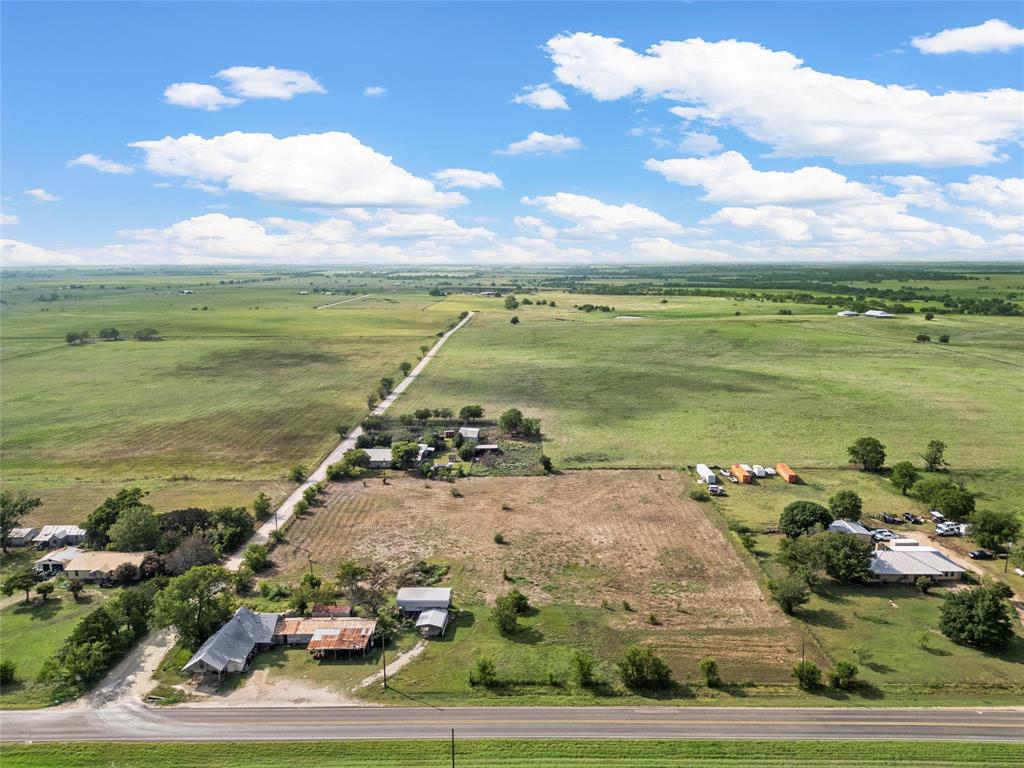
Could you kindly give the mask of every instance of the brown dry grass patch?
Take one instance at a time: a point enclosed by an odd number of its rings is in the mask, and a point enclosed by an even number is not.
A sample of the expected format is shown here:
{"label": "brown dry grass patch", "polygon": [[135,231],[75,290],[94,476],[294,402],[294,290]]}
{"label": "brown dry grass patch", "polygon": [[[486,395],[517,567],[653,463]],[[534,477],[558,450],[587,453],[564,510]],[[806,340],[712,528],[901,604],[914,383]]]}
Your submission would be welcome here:
{"label": "brown dry grass patch", "polygon": [[[331,485],[324,505],[289,529],[288,540],[273,553],[277,576],[297,576],[307,565],[307,552],[328,576],[344,558],[375,559],[396,567],[423,558],[452,563],[454,581],[461,603],[488,601],[511,587],[505,573],[536,603],[559,602],[593,607],[610,606],[613,625],[644,627],[653,613],[664,628],[707,629],[784,627],[786,623],[722,533],[686,495],[687,483],[675,472],[635,471],[578,471],[546,477],[491,477],[462,479],[455,484],[463,497],[453,497],[450,484],[396,476],[386,486],[378,479]],[[494,533],[502,532],[508,544],[495,544]],[[634,610],[622,610],[626,600]]]}

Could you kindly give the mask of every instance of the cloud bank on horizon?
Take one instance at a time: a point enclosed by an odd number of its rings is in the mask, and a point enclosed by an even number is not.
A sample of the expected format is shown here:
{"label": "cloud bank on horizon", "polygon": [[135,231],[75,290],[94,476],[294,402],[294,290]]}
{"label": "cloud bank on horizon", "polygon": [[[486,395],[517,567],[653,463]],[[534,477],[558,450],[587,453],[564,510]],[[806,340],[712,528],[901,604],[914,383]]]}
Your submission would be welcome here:
{"label": "cloud bank on horizon", "polygon": [[[520,60],[475,61],[479,80],[519,78],[518,88],[493,87],[490,102],[414,90],[394,72],[336,72],[262,65],[225,65],[204,81],[183,79],[152,89],[154,117],[144,126],[126,118],[80,140],[68,129],[70,152],[43,149],[4,165],[5,187],[25,190],[2,200],[4,266],[143,264],[321,263],[340,264],[803,262],[990,260],[1024,258],[1024,181],[1021,177],[1024,101],[1021,80],[1024,29],[992,17],[980,23],[916,33],[909,42],[915,79],[877,77],[885,63],[823,67],[821,52],[801,56],[799,34],[788,51],[728,37],[648,40],[645,48],[591,30],[551,33],[540,50],[524,43]],[[931,67],[960,57],[962,70],[978,65],[971,87],[942,87],[949,70],[922,84]],[[7,71],[28,87],[33,79],[14,56]],[[100,225],[82,213],[88,203],[106,211]],[[901,43],[877,31],[877,50]],[[546,65],[547,76],[517,74]],[[7,114],[19,118],[17,99]]]}

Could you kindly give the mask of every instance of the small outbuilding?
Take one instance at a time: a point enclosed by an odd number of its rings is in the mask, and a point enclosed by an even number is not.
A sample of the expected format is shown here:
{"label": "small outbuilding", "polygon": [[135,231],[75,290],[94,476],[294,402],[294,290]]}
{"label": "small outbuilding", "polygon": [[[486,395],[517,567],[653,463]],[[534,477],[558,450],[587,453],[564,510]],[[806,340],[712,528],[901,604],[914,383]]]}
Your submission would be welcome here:
{"label": "small outbuilding", "polygon": [[752,483],[752,474],[749,468],[745,468],[745,465],[733,464],[730,468],[730,472],[736,479],[739,483],[748,484]]}
{"label": "small outbuilding", "polygon": [[458,431],[464,439],[476,441],[479,440],[480,434],[480,428],[468,427],[460,427]]}
{"label": "small outbuilding", "polygon": [[870,542],[872,537],[870,531],[858,523],[853,521],[843,520],[834,520],[828,527],[828,531],[844,533],[854,536],[864,542]]}
{"label": "small outbuilding", "polygon": [[776,466],[776,471],[779,477],[780,477],[788,483],[795,484],[799,482],[799,477],[786,463],[778,463]]}
{"label": "small outbuilding", "polygon": [[496,453],[500,452],[500,447],[496,444],[479,444],[474,449],[477,454],[484,453]]}
{"label": "small outbuilding", "polygon": [[374,469],[389,469],[392,465],[392,451],[390,447],[385,448],[370,448],[364,449],[369,458],[369,468]]}
{"label": "small outbuilding", "polygon": [[87,532],[76,525],[45,525],[31,541],[38,548],[42,549],[77,545],[84,541]]}
{"label": "small outbuilding", "polygon": [[447,625],[449,616],[449,611],[442,609],[429,609],[420,613],[417,619],[416,624],[417,631],[424,637],[435,637],[443,635]]}
{"label": "small outbuilding", "polygon": [[403,615],[417,615],[424,611],[435,609],[448,610],[451,605],[451,588],[445,587],[406,587],[398,590],[396,601],[397,607]]}
{"label": "small outbuilding", "polygon": [[715,484],[717,480],[715,473],[710,469],[708,465],[700,463],[696,465],[695,470],[701,482],[705,484]]}
{"label": "small outbuilding", "polygon": [[21,527],[12,529],[8,535],[7,540],[8,546],[17,547],[27,546],[34,538],[38,533],[38,529],[34,528]]}
{"label": "small outbuilding", "polygon": [[859,313],[849,310],[844,310],[836,313],[836,316],[843,317],[856,317]]}
{"label": "small outbuilding", "polygon": [[869,310],[863,313],[864,317],[880,319],[891,318],[895,316],[888,312],[880,310]]}

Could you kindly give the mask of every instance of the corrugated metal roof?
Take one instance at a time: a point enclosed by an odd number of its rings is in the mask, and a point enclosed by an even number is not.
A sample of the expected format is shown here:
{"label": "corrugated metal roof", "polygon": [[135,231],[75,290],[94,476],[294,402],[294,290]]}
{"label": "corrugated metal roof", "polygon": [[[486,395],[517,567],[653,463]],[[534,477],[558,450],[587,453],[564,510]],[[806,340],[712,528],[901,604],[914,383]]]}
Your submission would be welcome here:
{"label": "corrugated metal roof", "polygon": [[416,623],[417,628],[425,626],[435,627],[442,629],[446,626],[448,615],[447,610],[437,609],[430,609],[420,613]]}
{"label": "corrugated metal roof", "polygon": [[306,648],[311,651],[320,650],[362,650],[366,648],[371,640],[376,627],[376,620],[360,619],[343,619],[334,621],[346,621],[345,626],[327,627],[315,630],[312,638]]}
{"label": "corrugated metal roof", "polygon": [[858,523],[853,521],[843,520],[834,520],[829,526],[829,530],[864,536],[865,535],[870,536],[870,532]]}
{"label": "corrugated metal roof", "polygon": [[870,566],[873,573],[877,575],[926,576],[938,576],[944,573],[963,573],[964,569],[940,553],[924,551],[890,550],[878,550]]}
{"label": "corrugated metal roof", "polygon": [[399,604],[403,602],[417,602],[426,601],[442,603],[446,605],[450,603],[452,588],[426,587],[406,587],[398,590],[397,597]]}
{"label": "corrugated metal roof", "polygon": [[225,671],[231,661],[242,665],[257,644],[270,644],[278,621],[279,613],[263,613],[257,614],[244,607],[240,607],[231,619],[207,639],[184,667],[183,671],[189,671],[201,662],[215,671]]}

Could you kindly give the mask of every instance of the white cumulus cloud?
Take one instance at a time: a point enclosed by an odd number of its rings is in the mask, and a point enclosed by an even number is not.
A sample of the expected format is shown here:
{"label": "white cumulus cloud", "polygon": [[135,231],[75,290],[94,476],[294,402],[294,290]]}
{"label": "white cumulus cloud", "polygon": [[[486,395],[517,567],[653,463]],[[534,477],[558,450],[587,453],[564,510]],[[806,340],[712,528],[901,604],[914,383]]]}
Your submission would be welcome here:
{"label": "white cumulus cloud", "polygon": [[164,99],[166,103],[173,105],[199,109],[206,111],[217,111],[225,107],[231,107],[240,104],[244,100],[225,95],[220,89],[213,85],[191,82],[173,83],[164,89]]}
{"label": "white cumulus cloud", "polygon": [[577,137],[567,136],[560,134],[551,135],[538,131],[532,131],[526,139],[511,143],[506,149],[496,150],[493,154],[506,155],[537,154],[561,154],[567,151],[582,149],[582,142]]}
{"label": "white cumulus cloud", "polygon": [[374,85],[365,87],[362,94],[367,97],[374,98],[381,97],[386,93],[387,89],[381,86]]}
{"label": "white cumulus cloud", "polygon": [[613,237],[625,232],[655,234],[672,234],[682,232],[683,227],[652,210],[630,203],[619,205],[609,204],[592,197],[563,192],[548,196],[523,197],[521,203],[541,207],[551,215],[574,222],[576,226],[564,231],[567,235]]}
{"label": "white cumulus cloud", "polygon": [[461,168],[448,168],[430,174],[444,189],[459,188],[475,189],[490,188],[502,189],[503,185],[501,180],[495,173]]}
{"label": "white cumulus cloud", "polygon": [[295,95],[307,93],[326,93],[325,89],[309,74],[300,70],[282,69],[272,66],[265,67],[235,66],[220,71],[214,76],[228,82],[228,90],[234,95],[244,99],[272,99],[291,100]]}
{"label": "white cumulus cloud", "polygon": [[999,52],[1005,53],[1015,48],[1024,46],[1024,29],[1017,28],[1002,20],[991,19],[977,26],[947,29],[932,35],[924,35],[913,38],[911,44],[924,54],[974,53]]}
{"label": "white cumulus cloud", "polygon": [[44,203],[60,201],[60,197],[41,188],[25,189],[24,194],[32,198],[37,202]]}
{"label": "white cumulus cloud", "polygon": [[130,166],[106,159],[94,153],[86,153],[75,158],[67,163],[68,168],[78,166],[89,167],[104,173],[117,174],[130,174],[134,173],[134,169]]}
{"label": "white cumulus cloud", "polygon": [[888,85],[816,71],[790,52],[770,50],[758,44],[733,40],[710,42],[698,38],[657,43],[641,54],[623,45],[621,40],[588,33],[557,35],[546,44],[558,80],[604,101],[638,95],[647,99],[660,98],[683,103],[670,111],[687,121],[734,126],[754,139],[772,146],[777,157],[828,156],[845,163],[914,163],[937,166],[991,163],[1003,159],[1002,147],[1018,140],[1023,132],[1020,117],[1021,91],[1008,88],[979,92],[950,91],[936,96],[922,89]]}
{"label": "white cumulus cloud", "polygon": [[553,89],[548,83],[524,87],[523,91],[512,99],[513,103],[525,105],[545,110],[569,110],[569,106],[562,94]]}
{"label": "white cumulus cloud", "polygon": [[415,176],[348,133],[338,132],[298,135],[280,138],[264,133],[232,132],[207,139],[194,134],[133,143],[129,145],[145,151],[145,168],[158,174],[181,177],[197,182],[222,184],[229,190],[251,193],[262,198],[298,204],[329,206],[441,207],[461,204],[467,200],[459,193],[439,191],[431,181]]}
{"label": "white cumulus cloud", "polygon": [[866,186],[828,168],[814,166],[804,167],[792,172],[755,170],[743,155],[733,150],[713,157],[672,159],[660,161],[651,159],[645,162],[645,167],[660,174],[668,180],[684,186],[701,186],[705,189],[704,201],[752,204],[781,204],[875,199],[879,196]]}

